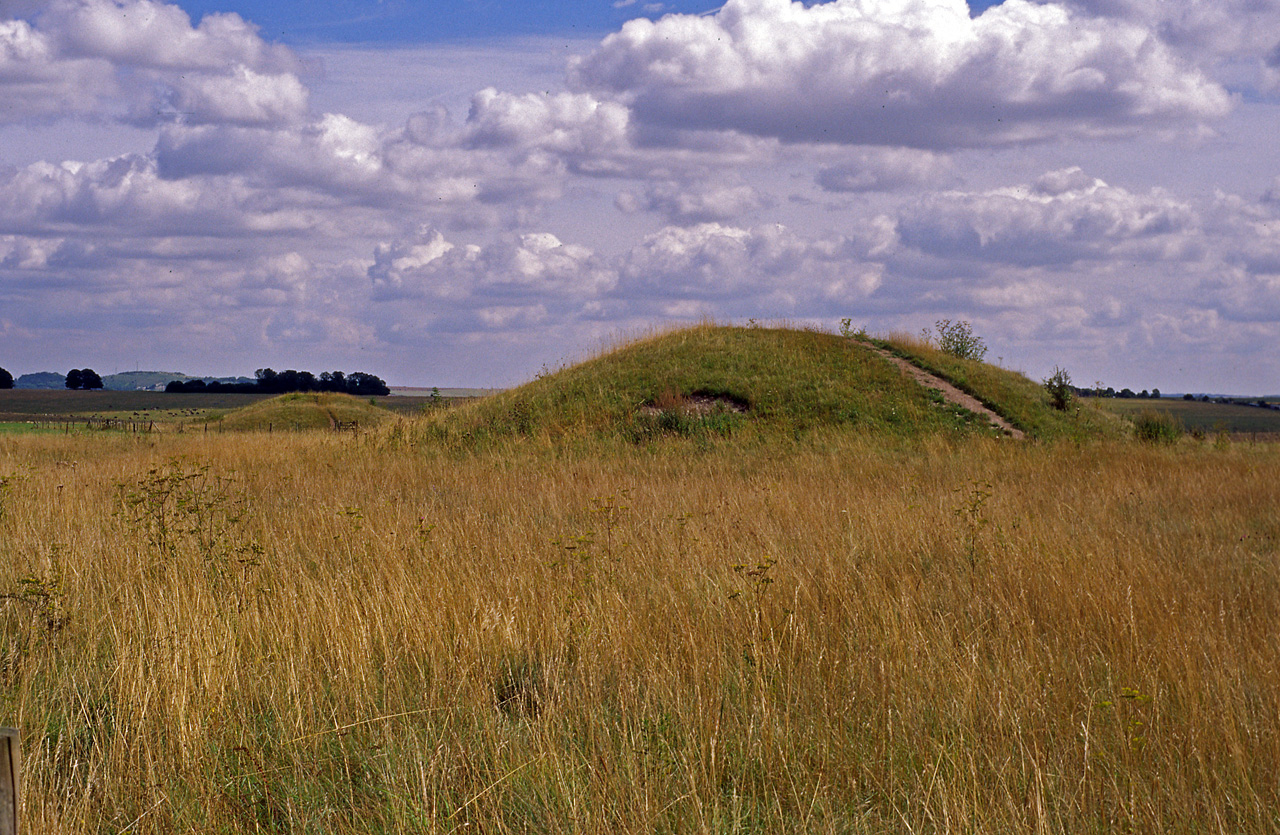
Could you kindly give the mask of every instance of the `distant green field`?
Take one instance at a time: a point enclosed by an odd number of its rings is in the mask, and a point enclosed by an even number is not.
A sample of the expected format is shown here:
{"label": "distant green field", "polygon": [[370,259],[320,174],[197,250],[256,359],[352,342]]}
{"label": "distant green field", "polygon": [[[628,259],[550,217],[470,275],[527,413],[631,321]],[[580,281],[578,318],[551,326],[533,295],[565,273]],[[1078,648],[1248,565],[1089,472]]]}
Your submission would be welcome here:
{"label": "distant green field", "polygon": [[1280,412],[1253,406],[1230,404],[1207,403],[1172,399],[1128,399],[1100,398],[1087,401],[1097,404],[1105,410],[1124,417],[1131,417],[1145,410],[1157,410],[1171,415],[1179,420],[1188,431],[1199,429],[1208,432],[1224,431],[1232,433],[1280,433]]}

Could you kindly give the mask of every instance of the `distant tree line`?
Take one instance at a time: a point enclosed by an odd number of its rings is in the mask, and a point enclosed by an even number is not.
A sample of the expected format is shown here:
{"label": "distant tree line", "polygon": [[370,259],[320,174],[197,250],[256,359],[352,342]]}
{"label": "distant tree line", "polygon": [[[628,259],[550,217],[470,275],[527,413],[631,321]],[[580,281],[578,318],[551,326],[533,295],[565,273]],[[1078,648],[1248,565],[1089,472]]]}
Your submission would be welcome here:
{"label": "distant tree line", "polygon": [[1158,399],[1162,396],[1159,388],[1154,388],[1149,391],[1145,389],[1136,393],[1127,387],[1118,391],[1111,387],[1103,388],[1099,386],[1094,388],[1072,388],[1076,395],[1083,397],[1098,397],[1128,399]]}
{"label": "distant tree line", "polygon": [[323,372],[317,376],[308,371],[288,370],[277,372],[270,368],[255,370],[255,381],[246,383],[225,383],[217,381],[207,382],[201,379],[182,381],[175,380],[167,384],[165,391],[183,393],[203,392],[216,393],[266,393],[277,394],[295,392],[335,392],[361,396],[375,396],[388,395],[391,391],[384,381],[375,375],[362,372],[345,373],[341,371]]}
{"label": "distant tree line", "polygon": [[1264,398],[1251,399],[1247,398],[1232,398],[1223,396],[1197,395],[1188,393],[1183,395],[1183,400],[1228,405],[1239,405],[1254,406],[1274,410],[1280,410],[1280,405],[1271,402]]}
{"label": "distant tree line", "polygon": [[11,373],[0,366],[0,389],[12,389],[14,386],[14,379]]}
{"label": "distant tree line", "polygon": [[[1079,397],[1096,397],[1126,399],[1158,399],[1162,396],[1160,390],[1156,388],[1135,393],[1130,388],[1124,388],[1118,391],[1111,387],[1104,388],[1099,385],[1093,388],[1082,388],[1072,387],[1072,391]],[[1264,398],[1233,398],[1224,396],[1200,395],[1187,393],[1182,395],[1182,400],[1209,403],[1256,406],[1280,411],[1280,407]]]}

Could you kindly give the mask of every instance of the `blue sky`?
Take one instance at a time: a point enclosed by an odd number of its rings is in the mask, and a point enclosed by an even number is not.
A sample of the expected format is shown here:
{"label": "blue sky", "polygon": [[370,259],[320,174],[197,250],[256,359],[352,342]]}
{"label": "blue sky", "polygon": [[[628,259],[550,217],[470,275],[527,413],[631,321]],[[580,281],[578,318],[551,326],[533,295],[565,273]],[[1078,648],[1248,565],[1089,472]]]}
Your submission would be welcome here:
{"label": "blue sky", "polygon": [[784,321],[834,329],[844,317],[874,332],[918,332],[940,319],[968,319],[1000,362],[1040,378],[1063,366],[1078,383],[1180,391],[1280,392],[1280,66],[1280,0],[1034,0],[972,9],[961,0],[837,0],[809,6],[774,0],[699,3],[319,2],[11,0],[0,4],[0,365],[16,374],[87,366],[104,373],[141,367],[221,376],[261,368],[368,370],[400,385],[509,385],[645,328],[704,319]]}
{"label": "blue sky", "polygon": [[637,2],[617,8],[610,0],[578,0],[574,2],[551,2],[547,0],[446,0],[442,2],[419,2],[415,0],[384,0],[377,2],[346,0],[251,2],[236,0],[232,2],[183,2],[179,4],[196,19],[209,12],[234,11],[260,25],[263,35],[296,44],[333,41],[340,42],[418,43],[511,36],[570,34],[602,34],[617,28],[627,20],[644,14],[643,6],[661,5],[663,12],[699,13],[714,10],[719,3],[682,1],[653,4]]}
{"label": "blue sky", "polygon": [[[236,12],[261,27],[262,36],[293,44],[313,44],[319,42],[362,43],[422,43],[515,36],[604,34],[619,28],[625,21],[641,16],[656,18],[669,13],[698,14],[712,12],[723,4],[714,0],[671,0],[665,3],[636,0],[626,4],[605,0],[436,0],[427,3],[420,0],[230,0],[226,2],[189,0],[178,4],[196,20],[211,12]],[[976,13],[996,3],[976,0],[970,6]]]}

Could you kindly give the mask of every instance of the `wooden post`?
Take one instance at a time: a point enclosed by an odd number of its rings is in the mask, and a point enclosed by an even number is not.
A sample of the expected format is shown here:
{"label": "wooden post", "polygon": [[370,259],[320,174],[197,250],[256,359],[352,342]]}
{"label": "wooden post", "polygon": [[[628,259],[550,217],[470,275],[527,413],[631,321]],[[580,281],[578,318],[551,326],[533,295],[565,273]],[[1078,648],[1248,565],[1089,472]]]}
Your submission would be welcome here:
{"label": "wooden post", "polygon": [[0,835],[20,835],[18,813],[20,793],[20,780],[21,764],[18,729],[0,728]]}

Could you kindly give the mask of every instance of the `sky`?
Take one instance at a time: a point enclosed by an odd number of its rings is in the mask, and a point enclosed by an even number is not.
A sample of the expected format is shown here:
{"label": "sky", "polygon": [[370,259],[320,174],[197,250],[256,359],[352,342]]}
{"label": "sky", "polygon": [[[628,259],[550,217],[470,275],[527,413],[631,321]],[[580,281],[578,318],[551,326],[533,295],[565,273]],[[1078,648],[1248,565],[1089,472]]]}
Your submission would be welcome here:
{"label": "sky", "polygon": [[1280,391],[1280,0],[1009,0],[997,4],[944,0],[658,2],[598,0],[276,0],[0,0],[0,365],[15,374],[91,367],[102,374],[139,369],[217,376],[247,374],[262,367],[373,372],[394,385],[507,387],[653,329],[701,321],[774,323],[917,334],[941,320],[968,321],[989,347],[988,359],[1040,379],[1063,367],[1076,384],[1254,395]]}

